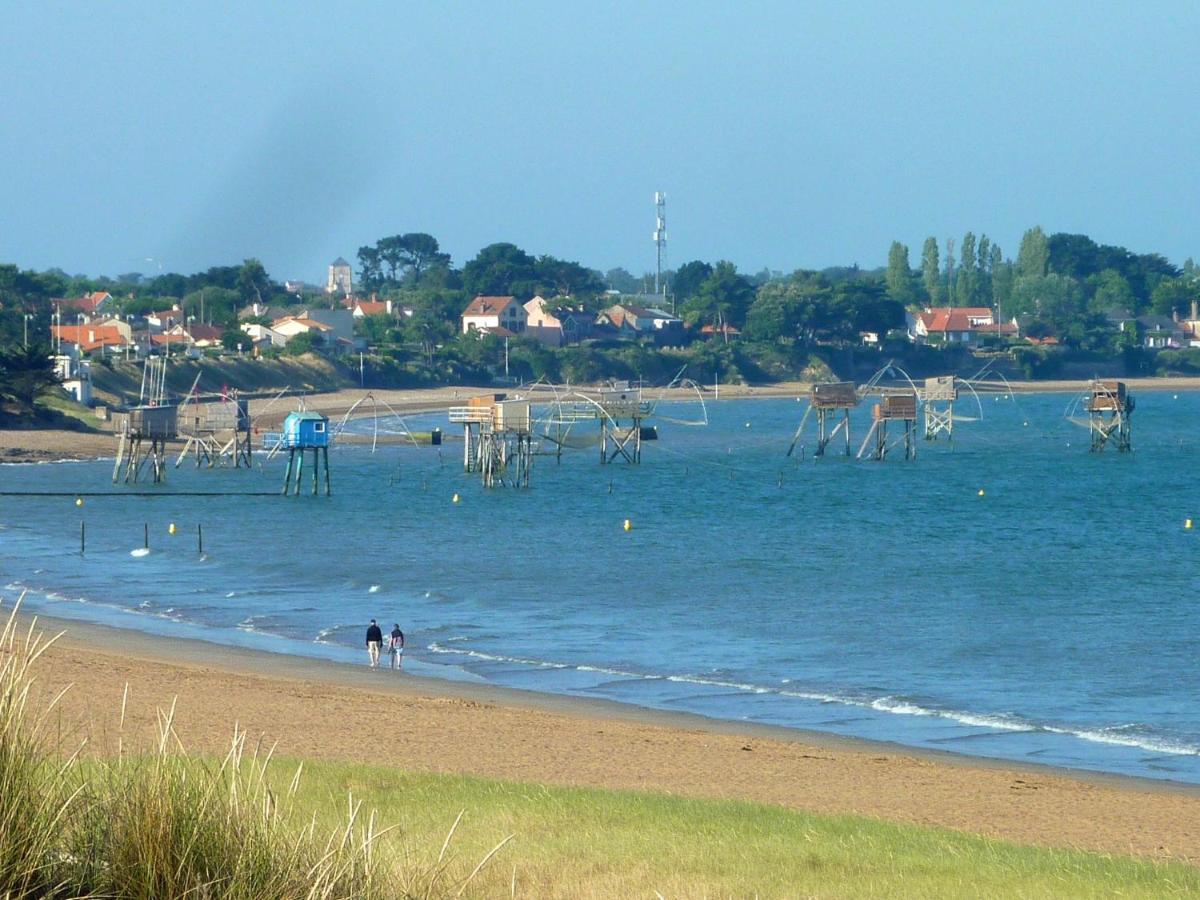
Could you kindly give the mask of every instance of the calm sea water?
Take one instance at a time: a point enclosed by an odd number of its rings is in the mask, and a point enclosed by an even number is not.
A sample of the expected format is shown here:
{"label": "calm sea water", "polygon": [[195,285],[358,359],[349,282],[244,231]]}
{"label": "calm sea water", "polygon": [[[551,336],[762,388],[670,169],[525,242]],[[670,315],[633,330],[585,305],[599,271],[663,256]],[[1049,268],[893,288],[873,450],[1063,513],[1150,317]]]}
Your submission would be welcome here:
{"label": "calm sea water", "polygon": [[[1199,449],[1200,394],[1143,393],[1134,416],[1134,454],[1089,454],[1086,433],[1066,419],[1073,395],[1045,395],[960,402],[957,442],[920,445],[916,462],[818,459],[783,457],[805,405],[792,399],[710,403],[707,428],[662,421],[641,466],[600,465],[593,449],[536,461],[531,491],[485,490],[461,471],[460,447],[341,447],[331,454],[334,497],[93,497],[79,510],[71,497],[0,497],[0,592],[7,602],[28,588],[28,606],[58,616],[361,664],[366,621],[399,622],[410,639],[406,664],[413,672],[876,739],[978,755],[1200,782],[1197,532],[1182,528],[1200,509],[1190,464]],[[0,490],[110,489],[111,461],[0,467]],[[285,464],[258,458],[254,471],[171,469],[166,490],[277,490]],[[855,450],[868,424],[865,407],[854,414]],[[409,418],[414,429],[446,422],[443,415]],[[131,556],[142,543],[144,522],[151,528],[151,554]],[[78,553],[80,520],[87,522],[87,555]],[[203,524],[206,556],[196,554],[196,524]],[[697,407],[676,405],[673,416],[693,419]]]}

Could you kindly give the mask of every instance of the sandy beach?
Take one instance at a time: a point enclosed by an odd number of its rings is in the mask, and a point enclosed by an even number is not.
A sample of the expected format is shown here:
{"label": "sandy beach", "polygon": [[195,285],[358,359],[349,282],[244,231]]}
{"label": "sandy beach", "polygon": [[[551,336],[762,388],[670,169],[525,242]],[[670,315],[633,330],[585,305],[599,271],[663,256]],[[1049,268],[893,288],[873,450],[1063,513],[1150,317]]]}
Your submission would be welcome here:
{"label": "sandy beach", "polygon": [[50,634],[66,631],[45,655],[38,681],[44,699],[71,684],[56,716],[67,747],[87,737],[89,752],[108,753],[116,744],[123,691],[130,686],[124,734],[125,747],[153,739],[156,712],[177,702],[176,728],[189,749],[223,753],[235,723],[286,756],[376,763],[414,771],[470,774],[519,781],[657,791],[690,796],[746,799],[817,812],[859,814],[897,822],[938,826],[1031,844],[1200,862],[1200,787],[992,762],[809,733],[646,710],[617,704],[426,679],[393,672],[158,637],[78,623],[41,619],[38,626]]}

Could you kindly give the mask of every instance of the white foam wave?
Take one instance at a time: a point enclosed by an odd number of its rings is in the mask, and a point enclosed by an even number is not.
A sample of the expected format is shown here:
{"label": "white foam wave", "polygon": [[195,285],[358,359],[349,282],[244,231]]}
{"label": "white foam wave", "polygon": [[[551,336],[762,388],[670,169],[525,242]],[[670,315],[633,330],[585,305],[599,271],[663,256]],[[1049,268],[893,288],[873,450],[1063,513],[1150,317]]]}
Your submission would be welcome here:
{"label": "white foam wave", "polygon": [[510,663],[548,669],[561,669],[574,668],[566,664],[526,658],[483,653],[478,651],[444,647],[434,641],[426,648],[431,652],[436,653],[460,655],[488,661]]}
{"label": "white foam wave", "polygon": [[377,593],[380,589],[380,585],[376,584],[372,584],[368,589],[368,593],[373,594]]}
{"label": "white foam wave", "polygon": [[1026,732],[1038,730],[1038,726],[1013,717],[997,715],[976,714],[967,712],[927,708],[910,702],[889,697],[882,697],[869,702],[870,708],[883,712],[905,715],[926,716],[948,719],[968,726],[1010,731]]}
{"label": "white foam wave", "polygon": [[1092,729],[1071,729],[1046,726],[1043,730],[1053,733],[1070,735],[1087,741],[1135,748],[1158,754],[1175,755],[1200,755],[1200,746],[1144,733],[1135,726],[1120,726],[1112,728]]}
{"label": "white foam wave", "polygon": [[144,557],[150,554],[150,549],[145,547],[141,548],[138,548],[131,551],[130,554],[133,557]]}

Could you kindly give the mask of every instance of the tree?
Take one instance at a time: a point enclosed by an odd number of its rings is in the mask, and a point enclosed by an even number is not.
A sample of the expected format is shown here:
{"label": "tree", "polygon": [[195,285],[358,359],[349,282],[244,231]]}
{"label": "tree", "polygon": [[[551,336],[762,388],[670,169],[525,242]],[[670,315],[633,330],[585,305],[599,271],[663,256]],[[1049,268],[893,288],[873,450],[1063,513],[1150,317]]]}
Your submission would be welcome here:
{"label": "tree", "polygon": [[938,305],[940,298],[939,267],[938,244],[936,238],[931,236],[925,239],[922,252],[922,281],[928,301],[932,305]]}
{"label": "tree", "polygon": [[947,238],[946,243],[945,276],[945,285],[946,297],[948,305],[952,307],[956,305],[954,263],[954,254],[955,242],[953,238]]}
{"label": "tree", "polygon": [[1134,295],[1126,279],[1115,269],[1106,269],[1099,273],[1089,276],[1086,282],[1086,288],[1091,294],[1089,309],[1095,312],[1124,311],[1131,311],[1135,305]]}
{"label": "tree", "polygon": [[463,283],[469,294],[499,296],[512,295],[524,300],[531,298],[536,290],[536,259],[511,243],[501,242],[489,245],[480,250],[476,257],[463,266]]}
{"label": "tree", "polygon": [[727,335],[726,326],[741,327],[745,322],[748,311],[755,297],[754,288],[745,277],[737,273],[736,266],[729,261],[719,261],[713,269],[712,273],[701,285],[698,292],[683,307],[685,320],[692,324],[708,322],[720,333]]}
{"label": "tree", "polygon": [[585,267],[577,262],[561,260],[549,255],[542,255],[536,260],[535,271],[538,293],[554,296],[582,296],[591,297],[604,291],[604,281],[600,273]]}
{"label": "tree", "polygon": [[363,246],[358,249],[357,254],[359,262],[359,282],[364,290],[375,290],[383,285],[382,261],[378,247]]}
{"label": "tree", "polygon": [[270,281],[262,263],[257,258],[249,258],[244,261],[237,274],[237,289],[246,303],[255,302],[262,304],[263,300],[263,291],[270,291]]}
{"label": "tree", "polygon": [[1024,278],[1039,278],[1047,274],[1049,261],[1049,249],[1047,239],[1039,225],[1023,233],[1016,264],[1018,276]]}
{"label": "tree", "polygon": [[1154,312],[1161,315],[1188,314],[1193,300],[1200,299],[1200,293],[1193,284],[1183,278],[1163,279],[1154,289],[1151,295],[1151,307]]}
{"label": "tree", "polygon": [[976,239],[973,233],[968,231],[963,238],[960,250],[960,263],[956,286],[956,300],[959,305],[968,306],[975,306],[977,302],[978,281],[977,274]]}
{"label": "tree", "polygon": [[192,317],[202,323],[227,323],[236,322],[238,308],[244,296],[241,292],[216,287],[206,287],[186,295],[179,303],[185,316]]}
{"label": "tree", "polygon": [[991,246],[989,238],[985,235],[981,235],[977,247],[977,259],[978,281],[977,300],[980,304],[989,306],[993,305],[993,294],[991,274],[992,268]]}
{"label": "tree", "polygon": [[642,284],[629,272],[623,268],[617,267],[607,271],[604,276],[608,289],[617,291],[624,294],[639,293]]}
{"label": "tree", "polygon": [[677,303],[682,305],[697,295],[703,282],[712,275],[713,267],[708,263],[697,260],[693,260],[679,267],[670,281],[670,290],[674,295]]}
{"label": "tree", "polygon": [[892,298],[903,306],[908,306],[916,301],[916,294],[913,276],[909,263],[909,250],[907,246],[897,241],[893,241],[889,250],[888,263],[885,279],[888,291]]}
{"label": "tree", "polygon": [[58,383],[58,379],[50,348],[40,343],[27,346],[17,344],[0,351],[0,393],[8,397],[26,410],[32,411],[36,399],[49,388]]}
{"label": "tree", "polygon": [[223,347],[229,351],[237,351],[241,348],[248,348],[252,342],[251,336],[242,331],[236,324],[227,326],[220,339]]}
{"label": "tree", "polygon": [[426,233],[406,233],[400,237],[401,260],[408,269],[412,280],[418,281],[425,270],[434,266],[449,266],[450,260],[449,254],[440,252],[438,241],[432,236]]}
{"label": "tree", "polygon": [[320,333],[312,331],[296,334],[288,340],[282,352],[289,356],[297,356],[317,352],[324,347],[325,342],[323,337]]}

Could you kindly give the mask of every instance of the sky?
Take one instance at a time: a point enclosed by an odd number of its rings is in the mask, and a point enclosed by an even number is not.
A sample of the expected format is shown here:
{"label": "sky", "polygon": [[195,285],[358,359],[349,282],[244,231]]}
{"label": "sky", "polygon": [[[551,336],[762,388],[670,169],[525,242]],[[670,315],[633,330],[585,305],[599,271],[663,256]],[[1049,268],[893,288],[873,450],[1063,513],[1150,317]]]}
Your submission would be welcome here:
{"label": "sky", "polygon": [[923,239],[986,233],[1013,257],[1025,228],[1075,232],[1180,262],[1200,252],[1197,88],[1200,84],[1200,3],[810,3],[800,2],[312,3],[130,2],[7,2],[0,46],[0,262],[90,274],[192,272],[257,256],[273,277],[323,282],[328,263],[388,235],[412,231],[432,233],[459,266],[489,242],[504,241],[595,267],[653,271],[654,191],[667,194],[667,267],[695,259],[729,259],[746,271],[885,264],[891,241],[906,242],[917,266]]}

